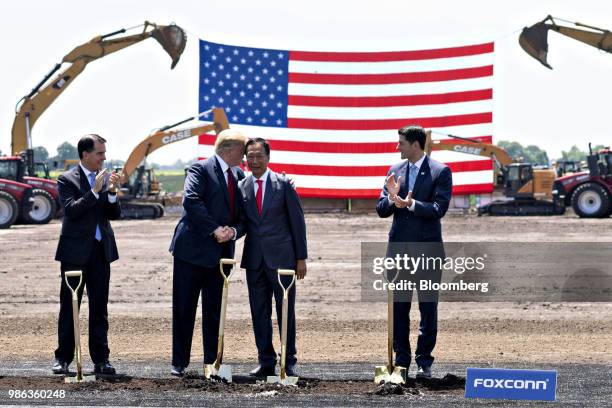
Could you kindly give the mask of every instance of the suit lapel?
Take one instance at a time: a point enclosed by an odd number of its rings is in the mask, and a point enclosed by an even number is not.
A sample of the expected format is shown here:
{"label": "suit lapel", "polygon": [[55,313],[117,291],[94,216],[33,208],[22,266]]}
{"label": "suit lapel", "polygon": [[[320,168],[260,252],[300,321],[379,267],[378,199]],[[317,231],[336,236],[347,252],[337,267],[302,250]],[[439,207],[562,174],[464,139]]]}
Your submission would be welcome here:
{"label": "suit lapel", "polygon": [[220,185],[222,188],[225,200],[227,205],[229,206],[229,194],[226,181],[220,164],[215,156],[213,156],[213,160],[211,162],[213,166],[213,170],[217,177]]}
{"label": "suit lapel", "polygon": [[88,179],[80,165],[77,165],[77,166],[74,173],[73,172],[74,177],[74,181],[78,186],[80,190],[83,195],[92,189]]}
{"label": "suit lapel", "polygon": [[425,179],[429,176],[430,170],[428,162],[428,158],[426,155],[421,166],[417,174],[417,175],[413,189],[413,193],[412,196],[414,198],[418,192],[420,187]]}
{"label": "suit lapel", "polygon": [[243,186],[245,194],[247,198],[247,211],[250,211],[255,217],[255,219],[259,219],[259,215],[257,210],[255,194],[254,189],[254,181],[253,177],[248,177],[245,181]]}
{"label": "suit lapel", "polygon": [[278,188],[278,182],[276,174],[270,170],[269,173],[268,178],[266,182],[266,188],[264,196],[262,214],[261,218],[263,219],[265,216],[276,191]]}
{"label": "suit lapel", "polygon": [[400,189],[399,193],[400,197],[404,197],[407,195],[408,189],[408,174],[407,170],[408,166],[408,161],[405,161],[400,168],[396,177],[399,178],[401,175],[400,185]]}

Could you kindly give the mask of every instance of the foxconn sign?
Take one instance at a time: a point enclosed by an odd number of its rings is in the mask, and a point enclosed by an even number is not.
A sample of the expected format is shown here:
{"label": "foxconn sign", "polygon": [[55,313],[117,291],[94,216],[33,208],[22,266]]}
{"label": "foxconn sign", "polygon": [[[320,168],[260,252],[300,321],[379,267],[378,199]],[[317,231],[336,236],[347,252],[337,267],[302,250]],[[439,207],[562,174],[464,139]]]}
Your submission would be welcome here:
{"label": "foxconn sign", "polygon": [[556,371],[552,370],[522,370],[500,369],[468,368],[466,382],[465,397],[470,398],[487,398],[502,399],[525,400],[535,400],[554,401],[556,396]]}

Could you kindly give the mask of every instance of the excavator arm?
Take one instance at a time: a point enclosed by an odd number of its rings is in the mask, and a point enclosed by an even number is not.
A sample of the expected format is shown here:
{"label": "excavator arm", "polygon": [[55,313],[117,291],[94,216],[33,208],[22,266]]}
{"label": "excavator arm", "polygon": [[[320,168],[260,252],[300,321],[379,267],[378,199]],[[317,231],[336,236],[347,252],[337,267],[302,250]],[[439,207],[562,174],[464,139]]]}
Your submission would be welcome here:
{"label": "excavator arm", "polygon": [[608,30],[603,29],[576,22],[571,22],[574,26],[590,29],[587,30],[564,26],[556,23],[553,17],[549,15],[543,20],[530,27],[525,27],[519,37],[519,44],[528,54],[550,69],[553,68],[547,63],[548,45],[547,37],[549,31],[552,30],[569,37],[612,54],[612,33]]}
{"label": "excavator arm", "polygon": [[[145,160],[150,153],[164,146],[196,136],[212,131],[217,133],[229,128],[228,121],[223,108],[213,108],[213,123],[205,125],[183,129],[169,130],[169,129],[196,118],[192,117],[171,125],[164,127],[150,135],[138,144],[132,151],[123,167],[120,180],[121,184],[127,183],[130,177],[137,168],[141,162]],[[203,116],[206,112],[197,116]]]}
{"label": "excavator arm", "polygon": [[437,150],[445,150],[493,158],[500,169],[507,167],[509,164],[513,163],[513,161],[509,154],[502,148],[491,144],[481,142],[477,140],[451,135],[446,135],[453,139],[457,139],[457,141],[449,140],[432,140],[429,132],[428,135],[426,145],[426,151],[429,156],[433,147],[435,146]]}
{"label": "excavator arm", "polygon": [[[58,64],[33,88],[31,92],[19,101],[16,108],[16,114],[12,129],[12,155],[19,155],[23,150],[32,151],[31,130],[38,119],[45,111],[85,68],[89,63],[142,41],[150,37],[155,38],[162,46],[172,59],[171,69],[177,64],[186,44],[186,36],[183,29],[175,25],[161,26],[145,21],[143,32],[139,34],[110,39],[109,38],[126,32],[125,28],[105,35],[97,36],[88,42],[77,47],[63,58],[62,63]],[[61,68],[62,64],[70,64],[51,81],[47,81]]]}

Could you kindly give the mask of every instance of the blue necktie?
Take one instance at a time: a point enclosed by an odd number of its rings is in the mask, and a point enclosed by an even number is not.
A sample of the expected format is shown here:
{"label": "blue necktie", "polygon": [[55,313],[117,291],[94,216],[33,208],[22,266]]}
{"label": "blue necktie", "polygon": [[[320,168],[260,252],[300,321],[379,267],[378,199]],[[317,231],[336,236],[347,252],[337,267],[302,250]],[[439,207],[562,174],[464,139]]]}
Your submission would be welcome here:
{"label": "blue necktie", "polygon": [[[93,171],[89,175],[89,179],[90,187],[94,188],[93,187],[95,183],[95,179],[96,175]],[[95,239],[98,241],[101,241],[101,233],[98,225],[96,225]]]}
{"label": "blue necktie", "polygon": [[416,165],[412,164],[410,164],[409,173],[409,191],[413,191],[414,185],[417,177],[418,169]]}

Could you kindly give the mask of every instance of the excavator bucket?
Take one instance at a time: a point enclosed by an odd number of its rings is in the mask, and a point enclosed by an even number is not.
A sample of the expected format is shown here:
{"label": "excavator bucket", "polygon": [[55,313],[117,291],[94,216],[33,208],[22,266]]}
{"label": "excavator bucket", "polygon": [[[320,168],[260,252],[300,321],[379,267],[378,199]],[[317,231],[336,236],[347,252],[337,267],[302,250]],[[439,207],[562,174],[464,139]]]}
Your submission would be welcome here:
{"label": "excavator bucket", "polygon": [[184,50],[186,45],[186,35],[183,29],[176,25],[173,24],[168,26],[159,26],[150,33],[161,45],[165,51],[169,54],[172,59],[171,69],[173,69],[179,61],[180,57]]}
{"label": "excavator bucket", "polygon": [[549,69],[553,68],[547,63],[548,43],[547,38],[550,27],[543,22],[539,22],[530,27],[525,27],[519,37],[519,44],[527,53]]}

